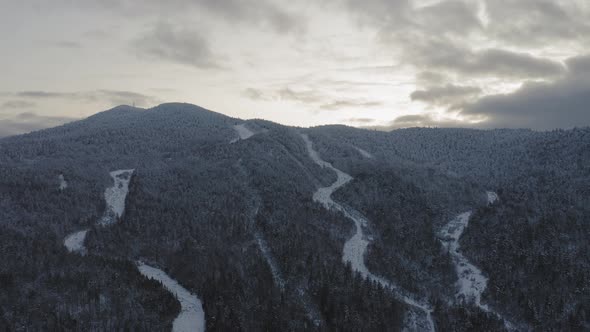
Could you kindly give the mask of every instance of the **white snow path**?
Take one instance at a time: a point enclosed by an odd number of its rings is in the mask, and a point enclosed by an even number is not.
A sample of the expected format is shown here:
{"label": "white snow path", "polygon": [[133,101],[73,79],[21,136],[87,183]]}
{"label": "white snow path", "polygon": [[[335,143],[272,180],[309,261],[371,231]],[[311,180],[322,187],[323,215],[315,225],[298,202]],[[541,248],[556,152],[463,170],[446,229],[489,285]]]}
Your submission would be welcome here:
{"label": "white snow path", "polygon": [[64,245],[69,252],[73,252],[85,255],[86,251],[84,244],[85,238],[88,231],[87,229],[85,230],[77,231],[67,236],[64,241]]}
{"label": "white snow path", "polygon": [[337,179],[333,184],[328,187],[319,188],[313,195],[313,200],[322,203],[326,209],[335,209],[341,212],[355,223],[356,231],[354,235],[345,243],[343,251],[343,262],[351,264],[352,269],[358,272],[364,277],[379,283],[384,287],[391,289],[400,300],[412,307],[416,308],[424,313],[425,318],[418,328],[420,330],[435,331],[432,315],[433,310],[429,304],[418,301],[407,295],[396,285],[379,276],[374,275],[369,271],[364,262],[364,256],[369,242],[364,235],[362,227],[367,224],[367,220],[359,212],[352,209],[347,209],[338,203],[332,200],[331,194],[352,180],[351,176],[334,167],[329,163],[321,159],[318,153],[314,150],[312,142],[306,134],[301,135],[306,144],[307,150],[310,157],[314,162],[323,168],[328,168],[337,173]]}
{"label": "white snow path", "polygon": [[369,159],[373,159],[375,157],[372,154],[365,150],[361,148],[354,146],[355,149],[364,157]]}
{"label": "white snow path", "polygon": [[99,220],[98,224],[104,226],[112,224],[116,222],[117,218],[121,217],[125,208],[125,200],[128,193],[128,188],[131,177],[135,169],[128,169],[126,170],[120,170],[109,172],[114,181],[113,186],[106,189],[104,193],[106,204],[106,208],[104,216]]}
{"label": "white snow path", "polygon": [[67,182],[66,182],[63,174],[59,174],[58,176],[59,186],[59,190],[62,191],[67,188],[68,185]]}
{"label": "white snow path", "polygon": [[[460,247],[459,240],[463,232],[468,225],[472,212],[468,211],[457,216],[444,226],[440,232],[442,244],[451,254],[456,270],[458,278],[456,299],[475,303],[474,304],[484,311],[495,315],[504,322],[505,327],[510,331],[515,329],[513,325],[498,313],[485,304],[481,302],[481,296],[487,287],[488,279],[484,276],[482,271],[470,262],[460,251]],[[497,199],[497,195],[492,192],[487,192],[488,196],[488,201],[491,203]]]}
{"label": "white snow path", "polygon": [[143,275],[147,277],[161,282],[165,288],[177,298],[181,305],[181,313],[174,319],[172,332],[186,332],[205,331],[205,316],[202,304],[199,298],[183,287],[175,280],[170,277],[164,272],[156,268],[147,265],[139,261],[137,264],[139,272]]}
{"label": "white snow path", "polygon": [[253,136],[255,133],[252,131],[247,127],[246,128],[246,123],[244,123],[237,125],[233,126],[234,129],[237,133],[239,138],[232,139],[229,143],[234,143],[238,141],[239,140],[245,140]]}

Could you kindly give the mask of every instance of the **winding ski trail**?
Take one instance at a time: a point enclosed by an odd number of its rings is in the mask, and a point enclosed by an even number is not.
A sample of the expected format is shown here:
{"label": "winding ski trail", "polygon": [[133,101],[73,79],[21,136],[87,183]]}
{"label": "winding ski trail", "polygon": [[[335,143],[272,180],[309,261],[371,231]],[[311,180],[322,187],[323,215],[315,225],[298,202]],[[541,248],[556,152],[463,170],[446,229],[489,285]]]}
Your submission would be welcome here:
{"label": "winding ski trail", "polygon": [[202,304],[199,298],[183,287],[175,280],[170,277],[164,272],[162,270],[149,266],[140,261],[137,264],[139,272],[148,278],[161,282],[164,287],[177,298],[181,305],[181,313],[174,319],[172,331],[175,332],[200,332],[205,331],[205,316]]}
{"label": "winding ski trail", "polygon": [[[98,225],[103,226],[111,225],[117,221],[117,218],[121,217],[125,208],[125,201],[128,191],[128,186],[134,169],[128,169],[126,170],[118,170],[110,172],[110,175],[113,179],[113,186],[106,189],[104,195],[106,203],[106,209],[104,214],[97,223]],[[85,255],[86,251],[84,244],[88,229],[83,229],[69,234],[64,240],[64,246],[71,252]],[[63,175],[61,177],[63,180]]]}
{"label": "winding ski trail", "polygon": [[[487,286],[488,278],[484,276],[483,272],[469,261],[460,251],[460,245],[459,241],[461,236],[468,225],[472,212],[471,210],[460,214],[453,219],[442,228],[440,232],[441,242],[451,255],[458,276],[456,296],[458,300],[468,301],[472,302],[483,311],[493,314],[503,321],[504,325],[509,331],[516,330],[512,324],[498,313],[485,304],[481,302],[481,297]],[[496,193],[487,191],[488,204],[494,203],[498,198]]]}
{"label": "winding ski trail", "polygon": [[313,147],[313,143],[305,133],[301,135],[306,144],[307,150],[311,159],[322,168],[328,168],[337,174],[337,180],[329,186],[320,188],[313,194],[313,200],[322,203],[326,209],[334,209],[339,211],[354,222],[356,228],[356,232],[345,244],[343,250],[343,262],[351,264],[352,269],[360,273],[363,277],[379,283],[384,287],[391,289],[397,298],[408,305],[423,312],[424,317],[421,322],[415,322],[414,328],[421,331],[435,331],[434,322],[432,316],[433,309],[430,305],[417,300],[408,295],[395,284],[379,276],[374,275],[369,271],[364,262],[364,257],[369,243],[363,231],[363,226],[367,225],[367,219],[359,212],[351,208],[347,208],[332,200],[331,195],[337,190],[348,183],[353,179],[350,175],[334,167],[329,163],[321,159],[318,153]]}
{"label": "winding ski trail", "polygon": [[[205,320],[204,313],[200,299],[181,286],[178,282],[170,277],[164,272],[156,268],[147,265],[139,261],[137,265],[139,272],[146,277],[160,281],[167,290],[176,296],[181,305],[181,311],[173,323],[173,332],[205,331]],[[104,227],[112,225],[123,215],[125,208],[125,202],[128,192],[128,188],[134,169],[112,171],[110,174],[114,181],[113,186],[106,189],[104,195],[106,203],[106,209],[104,215],[96,224]],[[64,245],[70,252],[85,255],[87,250],[84,244],[88,229],[74,232],[65,237]]]}

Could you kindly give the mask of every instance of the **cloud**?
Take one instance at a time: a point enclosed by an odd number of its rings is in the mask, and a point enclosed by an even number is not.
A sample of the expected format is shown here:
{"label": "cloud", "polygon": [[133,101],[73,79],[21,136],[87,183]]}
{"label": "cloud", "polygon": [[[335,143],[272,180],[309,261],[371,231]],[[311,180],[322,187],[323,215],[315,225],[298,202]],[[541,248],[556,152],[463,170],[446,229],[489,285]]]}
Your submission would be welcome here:
{"label": "cloud", "polygon": [[302,90],[296,91],[288,87],[280,89],[277,93],[278,97],[283,100],[287,100],[296,101],[304,103],[314,103],[321,102],[325,98],[312,90]]}
{"label": "cloud", "polygon": [[279,100],[286,101],[292,101],[307,104],[319,103],[325,101],[326,97],[312,90],[307,89],[303,90],[296,90],[289,87],[284,87],[279,89],[266,91],[254,88],[248,88],[242,91],[243,96],[252,100],[259,101],[275,101]]}
{"label": "cloud", "polygon": [[46,128],[57,126],[69,122],[77,120],[76,118],[64,117],[44,116],[29,112],[21,113],[14,116],[2,119],[0,122],[0,137],[3,137],[21,134]]}
{"label": "cloud", "polygon": [[347,122],[359,124],[366,126],[367,124],[375,122],[376,120],[372,118],[364,118],[360,117],[362,118],[351,118],[347,119]]}
{"label": "cloud", "polygon": [[30,108],[36,106],[36,104],[35,103],[23,100],[10,100],[12,101],[7,101],[3,103],[0,105],[0,109],[19,109]]}
{"label": "cloud", "polygon": [[247,88],[242,91],[242,95],[247,98],[253,100],[259,101],[260,100],[267,100],[266,96],[265,95],[261,90],[253,88]]}
{"label": "cloud", "polygon": [[339,100],[335,100],[329,103],[324,104],[320,105],[319,109],[326,110],[338,110],[348,108],[370,108],[379,107],[383,105],[381,102],[373,101],[365,101],[353,100],[341,99]]}
{"label": "cloud", "polygon": [[[158,98],[151,96],[135,92],[120,90],[99,90],[91,91],[69,92],[39,91],[35,91],[23,91],[10,94],[16,97],[35,100],[44,99],[55,99],[76,100],[85,102],[104,101],[109,101],[112,105],[129,104],[135,103],[138,106],[149,106],[157,104],[161,102]],[[30,103],[26,100],[20,102]]]}
{"label": "cloud", "polygon": [[299,31],[303,29],[302,25],[304,21],[302,17],[296,14],[274,4],[273,2],[265,0],[199,0],[190,2],[198,5],[223,18],[229,22],[240,21],[268,26],[280,33]]}
{"label": "cloud", "polygon": [[203,69],[221,69],[220,58],[211,51],[209,43],[199,31],[184,29],[178,29],[167,23],[160,22],[153,28],[137,39],[132,42],[138,56],[143,56],[191,66]]}
{"label": "cloud", "polygon": [[80,42],[74,41],[56,41],[58,42],[54,42],[53,45],[59,48],[73,49],[82,48],[82,44]]}
{"label": "cloud", "polygon": [[471,98],[478,96],[482,91],[479,87],[467,86],[462,86],[447,84],[448,85],[431,87],[427,89],[414,91],[410,96],[413,101],[421,101],[429,104],[441,106],[454,106],[462,103]]}
{"label": "cloud", "polygon": [[554,82],[532,83],[527,83],[514,93],[486,96],[469,105],[460,113],[465,116],[476,117],[485,117],[486,121],[481,125],[488,127],[530,128],[544,130],[558,128],[569,128],[577,126],[590,126],[590,56],[572,58],[567,61],[569,70],[567,76]]}
{"label": "cloud", "polygon": [[19,97],[30,98],[67,98],[75,96],[75,94],[71,93],[54,92],[44,91],[23,91],[21,92],[17,92],[15,95]]}
{"label": "cloud", "polygon": [[425,114],[405,115],[396,118],[388,124],[376,126],[362,126],[368,129],[373,129],[387,131],[395,129],[417,127],[443,127],[452,128],[465,126],[465,122],[456,119],[446,118],[441,118],[434,114],[426,113]]}
{"label": "cloud", "polygon": [[284,3],[278,5],[276,1],[266,0],[169,0],[165,1],[157,0],[124,0],[119,1],[111,0],[98,1],[94,0],[81,0],[77,1],[57,0],[61,5],[67,8],[75,7],[91,11],[104,10],[117,15],[121,15],[128,19],[151,17],[156,15],[162,18],[176,19],[182,16],[197,17],[202,14],[215,17],[216,21],[220,21],[229,24],[244,24],[271,29],[279,33],[296,32],[304,31],[306,21],[300,13],[287,9]]}

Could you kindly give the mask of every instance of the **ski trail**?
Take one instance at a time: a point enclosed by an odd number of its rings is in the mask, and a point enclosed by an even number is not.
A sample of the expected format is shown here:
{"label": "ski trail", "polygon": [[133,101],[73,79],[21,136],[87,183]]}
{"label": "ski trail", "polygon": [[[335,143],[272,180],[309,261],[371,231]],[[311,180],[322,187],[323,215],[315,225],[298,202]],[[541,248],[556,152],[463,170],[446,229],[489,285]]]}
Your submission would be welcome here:
{"label": "ski trail", "polygon": [[183,287],[175,280],[170,277],[163,271],[140,262],[137,263],[139,272],[148,278],[156,280],[162,283],[165,288],[177,298],[181,305],[181,313],[174,319],[172,331],[175,332],[184,332],[205,331],[205,316],[202,304],[199,298]]}
{"label": "ski trail", "polygon": [[88,229],[72,233],[66,237],[64,241],[64,245],[70,253],[78,253],[85,256],[86,250],[84,243],[85,239]]}
{"label": "ski trail", "polygon": [[[440,240],[443,245],[451,254],[458,278],[456,299],[471,302],[484,311],[493,314],[503,321],[504,325],[509,331],[516,330],[512,324],[487,305],[481,302],[481,297],[487,286],[488,280],[483,274],[483,272],[469,261],[460,251],[459,239],[468,225],[472,212],[468,211],[460,214],[444,226],[440,232],[441,239]],[[492,203],[497,199],[497,195],[492,192],[487,192],[489,202]]]}
{"label": "ski trail", "polygon": [[98,224],[102,226],[110,225],[116,222],[123,214],[125,207],[125,201],[128,191],[129,182],[134,171],[134,169],[130,169],[126,170],[120,170],[109,172],[114,181],[113,186],[106,189],[104,195],[106,203],[106,209],[103,217],[99,220]]}
{"label": "ski trail", "polygon": [[233,126],[234,129],[238,135],[238,138],[235,138],[230,141],[230,143],[234,143],[240,140],[245,140],[253,136],[255,133],[252,131],[247,127],[246,128],[246,123],[244,123],[237,125]]}
{"label": "ski trail", "polygon": [[271,270],[272,275],[275,282],[281,291],[284,292],[285,282],[282,276],[279,268],[273,257],[271,252],[265,240],[260,232],[255,231],[254,235],[260,250]]}
{"label": "ski trail", "polygon": [[418,323],[417,329],[422,330],[435,331],[432,315],[433,310],[429,304],[421,302],[404,293],[398,286],[381,277],[374,275],[369,271],[364,262],[364,256],[369,242],[363,232],[363,227],[368,223],[365,217],[359,212],[351,208],[346,208],[333,200],[330,195],[353,179],[350,175],[334,167],[329,163],[321,159],[317,151],[313,148],[313,144],[306,134],[300,134],[305,142],[310,158],[322,168],[327,168],[333,171],[337,174],[337,178],[335,182],[327,187],[319,188],[313,195],[313,200],[322,203],[326,209],[334,209],[339,211],[354,222],[356,229],[355,234],[345,243],[343,251],[343,262],[351,264],[352,269],[360,273],[365,278],[369,279],[378,283],[384,287],[392,290],[397,298],[408,305],[423,312],[425,317],[423,322]]}

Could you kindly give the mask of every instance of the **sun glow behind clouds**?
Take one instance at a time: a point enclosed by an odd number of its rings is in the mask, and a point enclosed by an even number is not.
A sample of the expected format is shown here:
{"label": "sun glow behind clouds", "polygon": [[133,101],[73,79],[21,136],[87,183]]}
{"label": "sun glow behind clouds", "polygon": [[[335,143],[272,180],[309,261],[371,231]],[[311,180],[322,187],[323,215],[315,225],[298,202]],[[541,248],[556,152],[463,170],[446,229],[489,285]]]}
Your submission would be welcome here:
{"label": "sun glow behind clouds", "polygon": [[[262,0],[229,1],[152,0],[115,2],[32,0],[8,3],[0,14],[0,36],[4,43],[0,58],[0,118],[16,122],[24,112],[57,119],[84,117],[122,103],[147,107],[170,101],[190,102],[232,116],[246,118],[259,117],[289,125],[308,126],[332,123],[341,123],[359,126],[399,127],[392,119],[405,118],[404,125],[431,124],[483,127],[510,123],[511,110],[502,110],[504,119],[490,109],[476,116],[466,110],[487,95],[514,96],[526,82],[545,82],[550,85],[571,78],[565,65],[570,57],[586,54],[590,33],[590,5],[578,0],[551,2],[520,0],[422,0],[408,1],[372,0],[364,2],[334,0],[325,2]],[[526,126],[546,126],[534,123],[539,117],[515,115]],[[586,119],[572,120],[568,123],[590,121]],[[43,92],[38,94],[21,94],[28,91]],[[412,123],[408,119],[417,119],[422,122]]]}

